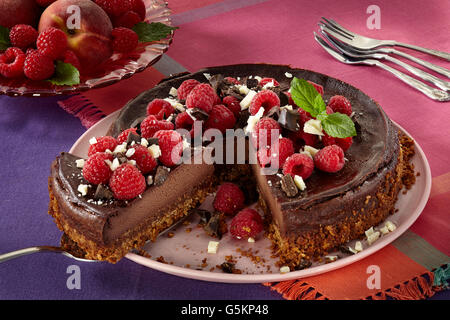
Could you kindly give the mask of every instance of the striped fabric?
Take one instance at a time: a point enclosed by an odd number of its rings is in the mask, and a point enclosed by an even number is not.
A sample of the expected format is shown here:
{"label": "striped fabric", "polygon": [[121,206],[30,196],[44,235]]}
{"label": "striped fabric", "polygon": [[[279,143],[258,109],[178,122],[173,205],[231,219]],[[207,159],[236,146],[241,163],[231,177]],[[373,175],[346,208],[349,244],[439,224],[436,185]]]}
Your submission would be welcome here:
{"label": "striped fabric", "polygon": [[[314,41],[312,34],[321,16],[333,18],[356,32],[376,38],[392,39],[450,52],[449,26],[450,4],[447,0],[436,0],[424,10],[422,0],[410,0],[406,8],[403,1],[377,1],[381,15],[381,29],[369,30],[365,24],[370,15],[366,11],[371,1],[347,0],[338,1],[258,0],[241,1],[237,0],[169,0],[169,7],[173,10],[172,23],[180,27],[176,32],[173,44],[167,53],[157,64],[141,73],[112,86],[72,96],[60,103],[61,107],[78,117],[87,128],[106,115],[118,109],[142,91],[152,87],[167,75],[187,70],[194,71],[207,66],[259,62],[286,64],[327,74],[354,85],[378,101],[391,118],[408,131],[424,149],[430,164],[432,173],[432,188],[429,200],[422,214],[409,230],[395,241],[376,253],[358,262],[332,272],[312,277],[277,283],[264,283],[269,289],[278,291],[286,299],[416,299],[431,297],[436,290],[448,289],[450,241],[450,125],[450,110],[447,104],[434,102],[404,85],[400,81],[381,70],[376,70],[369,67],[353,67],[340,64],[327,55]],[[374,264],[380,267],[381,289],[369,289],[367,282],[370,275],[368,268]],[[450,63],[415,52],[410,53],[449,68]]]}

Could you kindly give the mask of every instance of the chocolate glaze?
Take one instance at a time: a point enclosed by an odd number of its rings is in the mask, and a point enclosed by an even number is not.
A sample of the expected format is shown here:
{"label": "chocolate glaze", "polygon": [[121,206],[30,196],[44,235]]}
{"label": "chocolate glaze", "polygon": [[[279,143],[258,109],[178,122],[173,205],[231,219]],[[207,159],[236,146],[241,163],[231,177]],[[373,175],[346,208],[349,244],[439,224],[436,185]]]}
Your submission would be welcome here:
{"label": "chocolate glaze", "polygon": [[[308,189],[289,199],[279,186],[280,179],[277,175],[261,176],[257,173],[259,168],[254,166],[260,191],[268,204],[283,233],[309,229],[316,225],[332,223],[342,217],[333,213],[336,206],[351,212],[352,204],[356,204],[369,191],[374,192],[374,188],[380,184],[386,173],[395,168],[399,150],[397,131],[379,105],[364,93],[352,86],[334,78],[308,70],[296,69],[283,65],[255,64],[242,64],[207,68],[192,74],[183,74],[164,80],[158,86],[144,92],[126,104],[109,130],[107,134],[116,136],[136,122],[136,118],[145,117],[147,104],[154,99],[168,97],[170,89],[179,87],[184,80],[193,78],[207,83],[204,73],[243,78],[250,76],[272,77],[277,80],[282,88],[288,88],[292,79],[287,77],[285,73],[318,83],[324,87],[326,101],[332,96],[337,94],[345,96],[352,104],[357,131],[353,144],[346,154],[347,161],[344,169],[333,175],[317,171],[305,182]],[[101,207],[89,204],[77,196],[76,190],[80,180],[70,178],[73,171],[67,164],[74,161],[73,156],[64,154],[53,165],[52,174],[53,180],[62,182],[65,199],[72,202],[71,215],[74,225],[96,239],[104,239],[100,235],[109,218],[121,214],[121,208],[132,206],[133,200],[127,204],[117,202],[111,207]],[[242,112],[242,119],[236,121],[241,127],[249,113]],[[188,166],[183,164],[177,168]]]}

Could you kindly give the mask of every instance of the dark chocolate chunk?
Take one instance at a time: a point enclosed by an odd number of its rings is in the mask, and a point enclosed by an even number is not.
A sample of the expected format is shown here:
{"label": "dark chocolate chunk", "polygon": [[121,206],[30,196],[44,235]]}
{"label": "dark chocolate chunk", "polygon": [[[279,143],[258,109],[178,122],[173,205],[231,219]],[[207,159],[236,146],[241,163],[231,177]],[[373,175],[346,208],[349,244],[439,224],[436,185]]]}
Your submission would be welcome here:
{"label": "dark chocolate chunk", "polygon": [[215,237],[221,239],[222,235],[221,228],[221,220],[220,213],[216,212],[214,212],[211,216],[209,220],[204,227],[205,232],[209,235],[213,237]]}
{"label": "dark chocolate chunk", "polygon": [[281,186],[282,190],[286,193],[287,197],[294,197],[298,194],[298,190],[293,179],[291,175],[287,174],[289,175],[284,175],[281,179]]}
{"label": "dark chocolate chunk", "polygon": [[225,262],[220,265],[220,266],[223,272],[228,273],[234,273],[235,267],[236,266],[232,263],[228,262]]}
{"label": "dark chocolate chunk", "polygon": [[257,79],[253,78],[247,78],[246,82],[246,86],[250,89],[256,89],[258,87],[259,83]]}
{"label": "dark chocolate chunk", "polygon": [[299,264],[295,267],[295,270],[302,270],[308,268],[312,265],[312,262],[308,260],[304,259],[302,259]]}
{"label": "dark chocolate chunk", "polygon": [[154,145],[158,145],[159,143],[159,142],[158,138],[152,138],[154,137],[150,138],[147,139],[148,143],[149,146]]}
{"label": "dark chocolate chunk", "polygon": [[209,81],[212,87],[216,92],[217,94],[221,94],[220,93],[221,88],[225,85],[224,82],[224,76],[221,74],[215,74],[210,77]]}
{"label": "dark chocolate chunk", "polygon": [[202,121],[207,121],[208,117],[209,117],[208,113],[201,109],[197,108],[192,108],[187,110],[188,114],[195,120]]}
{"label": "dark chocolate chunk", "polygon": [[207,224],[212,215],[210,211],[202,209],[196,208],[194,208],[189,211],[198,215],[199,215],[200,219],[200,224],[205,225]]}
{"label": "dark chocolate chunk", "polygon": [[296,111],[292,111],[285,108],[281,110],[280,111],[278,122],[280,126],[290,131],[297,131],[300,129],[299,122],[299,113]]}
{"label": "dark chocolate chunk", "polygon": [[116,156],[116,157],[118,160],[120,164],[126,163],[128,162],[128,158],[124,155],[126,154],[121,153],[117,155]]}
{"label": "dark chocolate chunk", "polygon": [[274,107],[272,108],[271,108],[268,112],[266,116],[269,117],[273,118],[274,120],[278,120],[280,115],[280,109],[278,107]]}
{"label": "dark chocolate chunk", "polygon": [[284,106],[289,104],[289,99],[288,95],[285,92],[281,92],[279,96],[280,100],[280,106]]}
{"label": "dark chocolate chunk", "polygon": [[96,189],[94,196],[94,199],[97,200],[105,199],[108,200],[113,198],[113,194],[111,190],[106,186],[102,184],[99,184]]}
{"label": "dark chocolate chunk", "polygon": [[132,133],[134,132],[129,132],[128,136],[126,141],[127,145],[132,145],[130,144],[134,141],[136,143],[140,143],[141,141],[141,136],[137,134]]}
{"label": "dark chocolate chunk", "polygon": [[349,254],[352,255],[356,253],[351,251],[350,250],[348,246],[341,245],[343,246],[339,246],[339,251],[345,254]]}
{"label": "dark chocolate chunk", "polygon": [[140,117],[136,119],[131,123],[130,128],[138,128],[136,129],[140,130],[140,125],[142,121],[147,117],[144,116],[142,117]]}
{"label": "dark chocolate chunk", "polygon": [[158,166],[156,172],[154,179],[154,184],[155,186],[159,186],[163,184],[167,179],[169,175],[170,169],[166,167],[162,166]]}

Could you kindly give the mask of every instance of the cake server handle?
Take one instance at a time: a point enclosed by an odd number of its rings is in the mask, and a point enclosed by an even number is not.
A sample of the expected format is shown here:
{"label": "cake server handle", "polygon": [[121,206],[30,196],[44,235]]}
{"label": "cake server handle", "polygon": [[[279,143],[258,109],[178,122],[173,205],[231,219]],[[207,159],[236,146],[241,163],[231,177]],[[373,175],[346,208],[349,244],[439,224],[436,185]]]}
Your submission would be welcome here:
{"label": "cake server handle", "polygon": [[26,255],[27,255],[39,252],[50,252],[59,253],[76,260],[84,262],[98,262],[98,260],[91,260],[87,259],[79,258],[62,249],[61,247],[47,246],[34,246],[36,247],[31,247],[18,250],[0,255],[0,263]]}

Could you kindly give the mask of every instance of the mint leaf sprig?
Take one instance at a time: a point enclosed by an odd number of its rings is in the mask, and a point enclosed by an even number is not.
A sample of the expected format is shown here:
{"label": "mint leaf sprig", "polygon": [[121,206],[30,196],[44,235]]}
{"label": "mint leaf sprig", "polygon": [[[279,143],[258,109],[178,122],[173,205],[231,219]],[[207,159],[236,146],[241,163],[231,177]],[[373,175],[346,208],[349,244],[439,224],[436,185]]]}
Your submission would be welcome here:
{"label": "mint leaf sprig", "polygon": [[132,29],[138,34],[139,42],[149,42],[158,41],[164,39],[170,35],[172,31],[178,29],[178,27],[174,27],[164,24],[160,22],[150,22],[152,23],[144,22],[140,22],[134,25]]}
{"label": "mint leaf sprig", "polygon": [[338,112],[330,114],[326,114],[326,105],[321,95],[317,91],[314,86],[305,80],[294,77],[291,83],[291,96],[295,104],[310,114],[314,118],[321,121],[322,126],[324,130],[329,136],[339,138],[345,138],[353,136],[356,136],[356,130],[355,125],[349,116]]}

